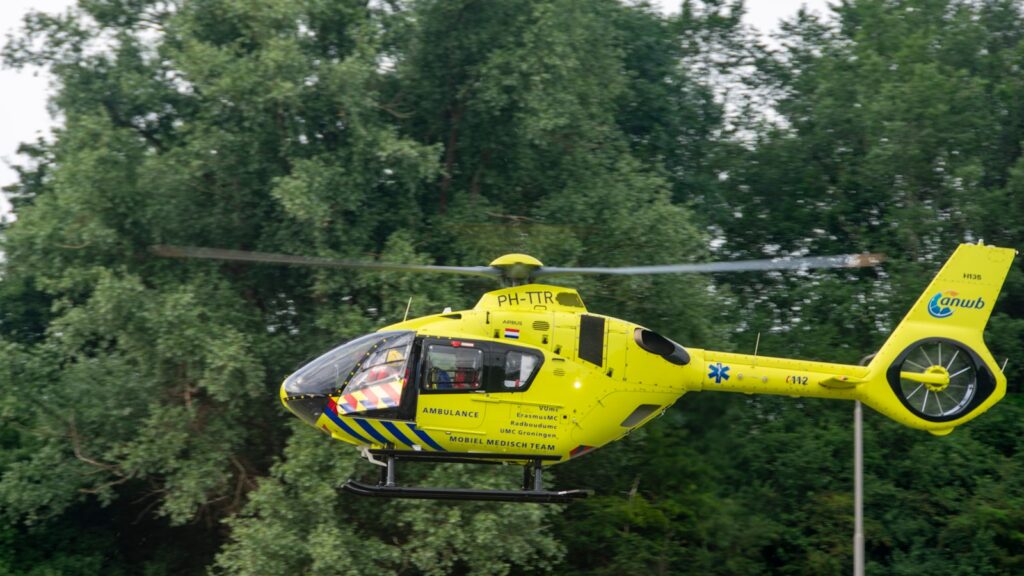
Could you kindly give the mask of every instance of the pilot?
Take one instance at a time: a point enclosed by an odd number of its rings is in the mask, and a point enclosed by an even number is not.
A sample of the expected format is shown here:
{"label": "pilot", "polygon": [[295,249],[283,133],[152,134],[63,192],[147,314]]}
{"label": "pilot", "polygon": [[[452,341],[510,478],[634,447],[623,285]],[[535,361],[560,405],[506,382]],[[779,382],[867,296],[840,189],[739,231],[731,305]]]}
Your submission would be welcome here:
{"label": "pilot", "polygon": [[368,370],[367,381],[374,384],[389,380],[396,380],[400,379],[400,370],[404,365],[402,362],[405,358],[403,351],[399,349],[390,349],[385,356],[386,364],[381,364],[373,367]]}
{"label": "pilot", "polygon": [[399,374],[398,364],[383,364],[369,369],[367,374],[366,381],[375,384],[386,380],[397,379]]}
{"label": "pilot", "polygon": [[445,390],[454,388],[453,374],[455,374],[455,355],[431,349],[430,356],[432,379],[431,383],[434,389]]}
{"label": "pilot", "polygon": [[[346,394],[387,382],[395,382],[401,380],[405,357],[404,352],[399,349],[391,349],[375,356],[368,361],[372,364],[358,373],[351,381],[346,389]],[[371,363],[381,361],[388,362],[375,365]]]}

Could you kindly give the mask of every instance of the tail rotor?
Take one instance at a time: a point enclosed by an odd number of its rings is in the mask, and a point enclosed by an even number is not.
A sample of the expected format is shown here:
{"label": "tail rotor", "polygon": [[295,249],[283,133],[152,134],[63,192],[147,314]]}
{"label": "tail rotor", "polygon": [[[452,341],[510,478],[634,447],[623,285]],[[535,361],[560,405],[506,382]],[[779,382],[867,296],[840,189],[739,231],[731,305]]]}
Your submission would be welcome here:
{"label": "tail rotor", "polygon": [[991,390],[979,391],[980,388],[991,388],[991,377],[985,367],[971,350],[959,343],[944,338],[932,338],[912,344],[896,359],[890,370],[889,379],[894,391],[908,409],[921,418],[932,421],[945,421],[957,418],[971,409],[975,399],[986,395]]}

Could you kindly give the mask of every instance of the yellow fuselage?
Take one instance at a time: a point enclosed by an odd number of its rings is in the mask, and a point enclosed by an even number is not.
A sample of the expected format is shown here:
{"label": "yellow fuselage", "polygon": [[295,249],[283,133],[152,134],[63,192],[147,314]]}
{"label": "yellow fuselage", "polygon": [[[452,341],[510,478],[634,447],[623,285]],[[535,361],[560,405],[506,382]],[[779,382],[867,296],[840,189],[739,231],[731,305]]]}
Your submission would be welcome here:
{"label": "yellow fuselage", "polygon": [[[381,329],[414,331],[419,340],[461,342],[479,346],[512,345],[533,350],[544,358],[528,388],[509,390],[469,390],[435,394],[423,387],[423,374],[411,369],[401,385],[418,388],[402,397],[412,419],[387,418],[328,410],[316,419],[315,425],[339,440],[362,446],[408,450],[491,453],[558,457],[561,462],[620,438],[662,413],[686,392],[705,390],[858,400],[901,423],[942,435],[988,409],[1005,394],[1006,380],[982,340],[982,332],[1015,251],[978,245],[962,245],[921,297],[868,367],[685,349],[633,323],[588,312],[575,289],[533,283],[486,293],[473,309],[419,318]],[[913,389],[919,383],[935,394],[950,382],[943,359],[922,373],[912,373],[900,355],[921,342],[940,341],[948,346],[960,345],[979,372],[970,405],[932,417],[914,410],[898,397],[899,385],[908,386],[906,396],[923,393]],[[331,398],[332,405],[346,401],[340,394]],[[946,294],[960,295],[962,301],[948,300]],[[926,399],[920,409],[931,409]]]}

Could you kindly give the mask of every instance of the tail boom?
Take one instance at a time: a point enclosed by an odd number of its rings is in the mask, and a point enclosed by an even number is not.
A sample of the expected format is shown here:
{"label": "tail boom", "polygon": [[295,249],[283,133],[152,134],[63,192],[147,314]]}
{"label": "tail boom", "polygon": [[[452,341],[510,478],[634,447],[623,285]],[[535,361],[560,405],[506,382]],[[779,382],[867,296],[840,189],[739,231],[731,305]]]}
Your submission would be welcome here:
{"label": "tail boom", "polygon": [[859,366],[709,351],[693,351],[695,358],[702,359],[705,372],[697,389],[807,397],[859,400],[881,413],[905,425],[943,435],[987,410],[1005,396],[1006,378],[984,343],[983,331],[1015,255],[1016,250],[973,244],[961,244],[867,366]]}
{"label": "tail boom", "polygon": [[707,367],[701,385],[701,390],[735,392],[751,394],[772,394],[792,396],[843,399],[856,399],[856,385],[864,382],[869,372],[868,367],[850,365],[710,351],[703,351],[704,362]]}

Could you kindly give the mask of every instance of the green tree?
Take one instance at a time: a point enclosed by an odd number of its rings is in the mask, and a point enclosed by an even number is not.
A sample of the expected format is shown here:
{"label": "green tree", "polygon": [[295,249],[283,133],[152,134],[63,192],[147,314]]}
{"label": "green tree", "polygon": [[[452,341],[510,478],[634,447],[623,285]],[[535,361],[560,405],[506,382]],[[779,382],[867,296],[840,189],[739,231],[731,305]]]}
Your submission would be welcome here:
{"label": "green tree", "polygon": [[[759,331],[762,353],[854,362],[880,345],[958,242],[980,239],[1012,247],[1023,240],[1015,234],[1014,168],[1020,156],[1019,98],[1020,6],[1012,2],[884,2],[867,0],[841,3],[827,22],[802,12],[783,26],[780,51],[762,60],[754,83],[774,91],[778,121],[760,131],[724,175],[729,184],[716,200],[727,252],[743,256],[871,250],[886,252],[890,261],[881,271],[765,276],[730,283],[744,321],[735,339],[750,350]],[[1020,401],[1012,395],[983,418],[946,439],[917,434],[867,415],[868,558],[874,570],[895,573],[1013,573],[1019,547],[1007,541],[1002,506],[989,511],[992,486],[1005,491],[1011,508],[1019,502],[1004,471],[1015,469],[1016,451],[1003,449],[984,432],[986,426],[1012,426]],[[750,399],[757,412],[732,412],[732,428],[744,431],[735,444],[710,449],[711,457],[728,454],[738,498],[752,516],[781,519],[783,540],[762,551],[764,564],[779,573],[836,572],[849,564],[847,503],[849,471],[846,464],[848,408],[809,402],[797,411],[780,399]],[[997,357],[1011,356],[1022,348],[1019,317],[1020,267],[1013,268],[988,330],[988,341]],[[1013,364],[1008,371],[1011,393],[1020,389]],[[734,470],[735,455],[752,458]],[[965,533],[977,528],[977,542]],[[765,424],[749,420],[762,413]]]}
{"label": "green tree", "polygon": [[[843,572],[850,562],[850,406],[769,397],[688,396],[656,422],[619,443],[554,469],[553,486],[597,489],[594,499],[564,507],[365,500],[338,493],[339,481],[376,474],[357,454],[286,417],[276,399],[280,379],[314,353],[400,319],[411,295],[413,315],[469,306],[489,284],[383,273],[357,274],[156,259],[147,250],[153,244],[186,244],[397,262],[483,264],[505,252],[526,251],[553,265],[621,265],[868,250],[886,252],[890,263],[877,270],[683,278],[569,278],[593,311],[638,321],[686,345],[753,351],[853,363],[878,346],[956,243],[977,238],[1010,247],[1023,242],[1022,8],[1012,0],[853,0],[837,4],[829,21],[800,12],[783,27],[777,51],[762,46],[742,25],[743,3],[725,0],[685,1],[678,16],[664,17],[645,2],[538,0],[389,1],[83,0],[65,15],[32,14],[3,51],[7,66],[49,68],[58,80],[53,105],[66,120],[52,141],[25,145],[19,182],[8,189],[19,219],[0,230],[6,259],[0,270],[0,517],[0,571],[7,573],[335,573],[814,574]],[[1010,362],[1011,395],[982,418],[947,438],[934,438],[867,416],[869,570],[896,573],[1008,574],[1022,571],[1019,367]],[[1024,349],[1024,273],[1015,266],[990,324],[989,344],[1000,359]],[[515,472],[422,466],[402,478],[414,484],[512,487]]]}
{"label": "green tree", "polygon": [[[162,555],[157,538],[144,545],[151,555],[106,556],[103,569],[127,562],[135,572],[150,560],[170,571],[194,570],[210,558],[224,532],[218,521],[238,509],[285,442],[284,415],[276,401],[277,385],[291,367],[332,340],[356,335],[393,320],[406,302],[391,291],[411,292],[408,281],[384,276],[348,280],[305,272],[154,260],[147,247],[162,242],[402,259],[417,258],[410,229],[418,217],[412,191],[434,171],[433,150],[400,137],[376,104],[378,41],[386,14],[358,3],[216,2],[185,3],[89,1],[61,17],[34,13],[4,52],[9,66],[47,66],[59,79],[54,104],[66,117],[54,143],[38,145],[38,165],[26,168],[14,192],[19,220],[5,231],[3,396],[5,441],[0,486],[4,519],[26,526],[13,531],[17,539],[50,524],[87,527],[80,510],[106,505],[108,529],[123,532],[140,519],[185,546],[190,536],[171,527],[186,524],[207,535],[197,563],[181,554]],[[419,289],[416,308],[441,306],[430,298],[447,290],[446,282]]]}

